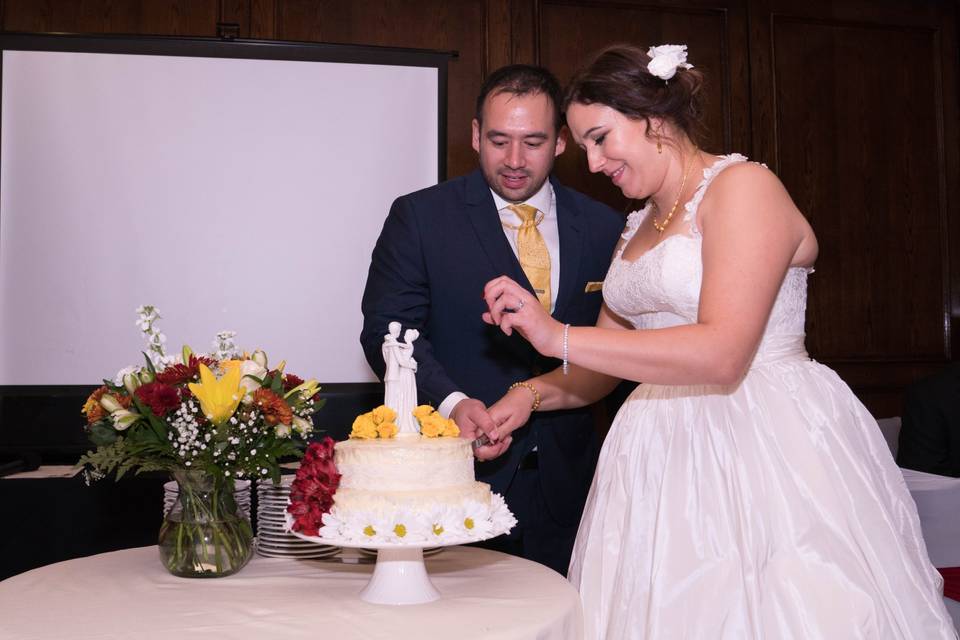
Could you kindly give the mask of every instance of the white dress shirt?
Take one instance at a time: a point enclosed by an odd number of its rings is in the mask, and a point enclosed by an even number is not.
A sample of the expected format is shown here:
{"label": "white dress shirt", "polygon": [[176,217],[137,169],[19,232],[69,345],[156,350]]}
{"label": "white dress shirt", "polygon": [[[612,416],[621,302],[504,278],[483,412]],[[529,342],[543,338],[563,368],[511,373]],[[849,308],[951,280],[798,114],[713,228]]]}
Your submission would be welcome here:
{"label": "white dress shirt", "polygon": [[[514,204],[527,204],[538,209],[544,215],[538,226],[549,253],[551,266],[551,313],[555,308],[556,297],[559,288],[560,270],[559,254],[560,246],[556,207],[556,196],[548,179],[535,194],[522,203],[510,203],[492,190],[493,199],[498,210],[504,233],[513,253],[517,256],[517,229],[522,223],[520,217],[507,206]],[[447,419],[456,404],[469,396],[456,390],[446,397],[438,408],[438,412]]]}

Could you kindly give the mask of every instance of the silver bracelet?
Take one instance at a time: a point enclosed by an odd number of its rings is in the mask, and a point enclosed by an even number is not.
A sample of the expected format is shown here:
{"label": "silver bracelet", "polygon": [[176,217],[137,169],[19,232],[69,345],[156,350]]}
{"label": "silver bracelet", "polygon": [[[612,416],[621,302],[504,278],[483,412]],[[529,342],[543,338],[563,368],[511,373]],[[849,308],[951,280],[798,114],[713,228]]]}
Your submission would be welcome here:
{"label": "silver bracelet", "polygon": [[569,370],[568,353],[568,335],[570,324],[565,324],[563,328],[562,349],[562,371],[563,375],[567,375]]}

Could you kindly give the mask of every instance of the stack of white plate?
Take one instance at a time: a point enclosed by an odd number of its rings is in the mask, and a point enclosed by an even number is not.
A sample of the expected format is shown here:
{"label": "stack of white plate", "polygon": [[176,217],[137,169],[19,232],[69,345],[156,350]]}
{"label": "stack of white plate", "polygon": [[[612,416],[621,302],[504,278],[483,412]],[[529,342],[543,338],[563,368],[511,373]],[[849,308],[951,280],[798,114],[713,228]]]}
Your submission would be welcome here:
{"label": "stack of white plate", "polygon": [[[235,498],[238,508],[245,516],[249,517],[251,496],[250,489],[251,482],[248,480],[235,480],[234,484],[235,490]],[[169,481],[164,484],[164,500],[163,511],[164,517],[168,513],[175,503],[178,497],[179,488],[176,481]]]}
{"label": "stack of white plate", "polygon": [[[423,548],[422,553],[424,557],[431,557],[436,555],[443,551],[445,547],[426,547],[428,548]],[[357,549],[361,555],[372,557],[376,557],[378,553],[376,549],[362,548]]]}
{"label": "stack of white plate", "polygon": [[319,544],[307,541],[295,536],[284,529],[284,515],[286,511],[290,489],[294,476],[282,476],[282,485],[275,485],[268,480],[258,482],[257,537],[256,549],[260,555],[270,557],[320,558],[334,555],[340,551],[339,547]]}

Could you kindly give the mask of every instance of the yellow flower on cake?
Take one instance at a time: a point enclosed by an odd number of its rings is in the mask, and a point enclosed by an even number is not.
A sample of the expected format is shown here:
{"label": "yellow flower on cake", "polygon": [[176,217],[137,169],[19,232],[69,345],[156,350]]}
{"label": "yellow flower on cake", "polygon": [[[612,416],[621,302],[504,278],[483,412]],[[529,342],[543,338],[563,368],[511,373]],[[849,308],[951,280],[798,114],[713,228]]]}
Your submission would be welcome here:
{"label": "yellow flower on cake", "polygon": [[377,433],[380,438],[385,439],[393,438],[398,433],[398,426],[393,422],[384,422],[377,425],[376,428]]}
{"label": "yellow flower on cake", "polygon": [[445,420],[445,422],[442,431],[440,435],[444,437],[457,437],[460,435],[460,431],[454,420],[449,418]]}
{"label": "yellow flower on cake", "polygon": [[423,436],[432,438],[439,437],[443,431],[446,425],[446,419],[441,416],[438,413],[434,413],[421,420],[421,433]]}
{"label": "yellow flower on cake", "polygon": [[425,418],[430,415],[435,411],[433,407],[429,405],[418,405],[412,412],[419,422]]}
{"label": "yellow flower on cake", "polygon": [[359,415],[355,420],[352,426],[352,430],[349,437],[363,439],[375,439],[378,434],[371,413]]}
{"label": "yellow flower on cake", "polygon": [[373,410],[372,415],[373,422],[376,424],[394,422],[396,418],[396,412],[389,407],[382,405]]}

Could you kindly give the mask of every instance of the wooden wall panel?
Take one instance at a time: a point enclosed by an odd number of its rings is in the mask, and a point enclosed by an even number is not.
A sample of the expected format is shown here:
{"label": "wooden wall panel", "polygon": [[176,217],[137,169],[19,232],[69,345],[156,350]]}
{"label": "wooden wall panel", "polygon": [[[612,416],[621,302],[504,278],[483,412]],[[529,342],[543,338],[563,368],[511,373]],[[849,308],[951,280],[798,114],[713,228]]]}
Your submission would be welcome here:
{"label": "wooden wall panel", "polygon": [[821,243],[816,273],[811,277],[807,330],[810,354],[834,367],[876,415],[899,415],[903,389],[912,380],[943,367],[951,356],[951,331],[956,295],[956,244],[949,241],[956,233],[957,169],[955,11],[946,3],[887,2],[882,4],[851,1],[843,3],[754,0],[751,4],[751,40],[755,157],[771,164],[813,226]]}
{"label": "wooden wall panel", "polygon": [[2,28],[7,31],[96,33],[215,36],[217,23],[220,18],[220,0],[4,0],[2,7]]}
{"label": "wooden wall panel", "polygon": [[[476,168],[476,159],[470,143],[470,134],[476,94],[489,68],[489,25],[488,4],[482,0],[461,0],[457,2],[442,0],[422,0],[415,3],[402,0],[355,0],[351,2],[318,2],[311,0],[277,0],[276,37],[282,40],[318,41],[459,51],[459,57],[449,64],[448,103],[448,175],[456,176]],[[490,11],[495,19],[506,21],[510,15],[506,12]],[[499,50],[493,57],[502,59],[507,46],[500,41]],[[496,28],[500,34],[507,30],[502,22]]]}
{"label": "wooden wall panel", "polygon": [[[740,2],[622,2],[544,0],[539,7],[539,62],[552,69],[564,84],[592,53],[609,44],[623,42],[645,47],[664,43],[686,43],[689,48],[689,61],[705,73],[706,117],[709,137],[704,146],[706,150],[719,153],[734,151],[748,152],[750,135],[745,11]],[[589,175],[585,155],[579,150],[571,147],[557,162],[557,173],[563,182],[608,203],[621,211],[636,208],[637,203],[627,201],[604,175]]]}
{"label": "wooden wall panel", "polygon": [[941,162],[943,147],[935,65],[891,64],[886,55],[893,48],[903,60],[935,60],[935,33],[929,30],[826,24],[777,18],[773,24],[777,136],[774,163],[787,186],[817,232],[822,251],[815,280],[828,279],[830,287],[816,286],[810,300],[811,351],[826,359],[920,358],[942,360],[945,356],[943,329],[945,306],[945,212],[941,207]]}

